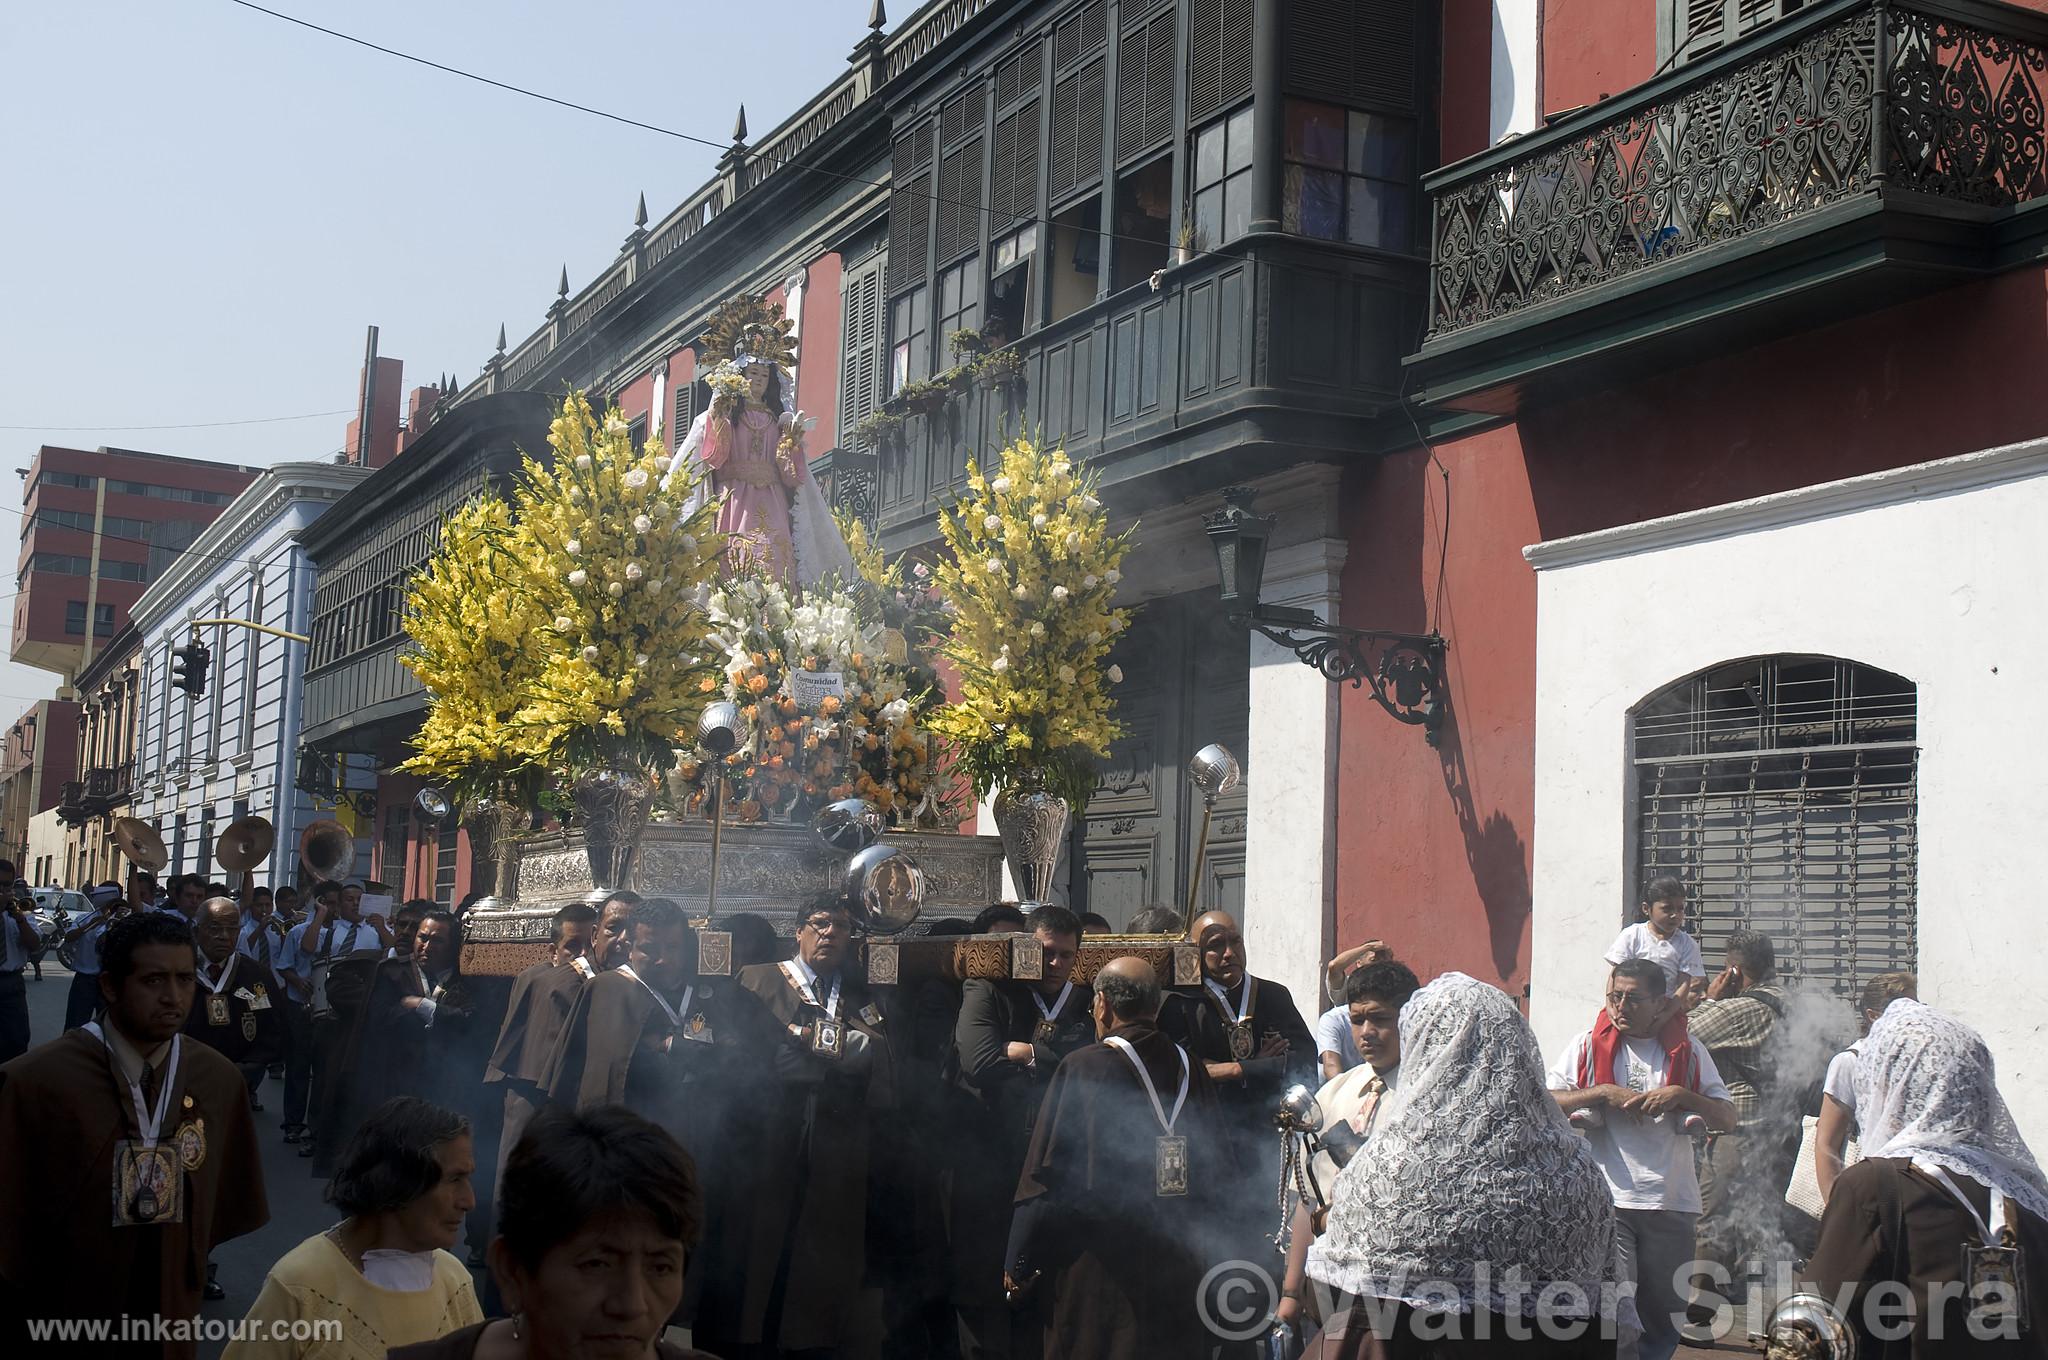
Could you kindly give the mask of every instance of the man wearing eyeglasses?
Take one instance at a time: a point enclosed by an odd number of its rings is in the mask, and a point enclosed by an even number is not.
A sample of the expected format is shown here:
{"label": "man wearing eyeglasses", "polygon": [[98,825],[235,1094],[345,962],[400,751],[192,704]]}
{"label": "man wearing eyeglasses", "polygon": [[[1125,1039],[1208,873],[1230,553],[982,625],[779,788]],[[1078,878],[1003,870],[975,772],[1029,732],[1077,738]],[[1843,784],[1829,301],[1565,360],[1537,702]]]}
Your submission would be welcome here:
{"label": "man wearing eyeglasses", "polygon": [[855,957],[855,919],[847,900],[823,893],[800,908],[795,958],[742,968],[730,993],[745,1066],[751,1073],[750,1112],[737,1123],[752,1140],[733,1154],[736,1173],[750,1182],[732,1191],[733,1223],[713,1226],[726,1248],[705,1264],[707,1277],[692,1341],[715,1354],[835,1353],[851,1330],[864,1274],[871,1117],[892,1104],[893,1079],[882,1011]]}
{"label": "man wearing eyeglasses", "polygon": [[1679,1343],[1687,1283],[1679,1274],[1695,1257],[1694,1230],[1702,1204],[1686,1116],[1697,1115],[1707,1129],[1724,1132],[1735,1128],[1735,1107],[1710,1054],[1666,1004],[1666,974],[1652,959],[1630,959],[1612,968],[1604,1008],[1591,1029],[1579,1035],[1548,1076],[1548,1086],[1567,1115],[1588,1110],[1598,1117],[1574,1120],[1586,1133],[1607,1179],[1616,1209],[1617,1281],[1633,1283],[1644,1332],[1638,1341],[1623,1337],[1620,1360],[1668,1360]]}

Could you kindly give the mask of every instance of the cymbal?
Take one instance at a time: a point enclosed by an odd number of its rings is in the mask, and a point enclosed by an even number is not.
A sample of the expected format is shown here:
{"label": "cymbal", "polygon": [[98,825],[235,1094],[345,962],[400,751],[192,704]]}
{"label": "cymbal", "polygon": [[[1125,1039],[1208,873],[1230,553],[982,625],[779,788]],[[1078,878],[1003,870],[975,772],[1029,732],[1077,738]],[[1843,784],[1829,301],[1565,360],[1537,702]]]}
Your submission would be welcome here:
{"label": "cymbal", "polygon": [[116,820],[112,835],[115,844],[125,858],[138,867],[154,872],[161,870],[169,861],[168,850],[160,834],[148,823],[133,817],[123,817]]}
{"label": "cymbal", "polygon": [[275,832],[272,823],[265,817],[253,814],[236,820],[223,830],[215,845],[214,858],[222,869],[229,872],[245,872],[262,863],[270,854],[275,842]]}

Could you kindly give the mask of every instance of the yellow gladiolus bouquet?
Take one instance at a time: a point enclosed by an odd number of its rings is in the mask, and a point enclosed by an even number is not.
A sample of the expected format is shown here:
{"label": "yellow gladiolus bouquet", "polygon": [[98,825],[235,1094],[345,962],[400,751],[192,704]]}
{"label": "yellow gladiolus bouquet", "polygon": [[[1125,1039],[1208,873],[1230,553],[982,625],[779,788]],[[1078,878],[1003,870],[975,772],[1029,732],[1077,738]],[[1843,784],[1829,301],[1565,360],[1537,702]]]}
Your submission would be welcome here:
{"label": "yellow gladiolus bouquet", "polygon": [[507,587],[530,598],[535,628],[528,642],[540,656],[518,719],[558,768],[574,773],[608,759],[627,758],[660,770],[671,766],[678,734],[693,728],[707,696],[702,681],[719,677],[718,661],[704,641],[708,623],[702,600],[716,575],[723,541],[715,528],[716,503],[708,498],[685,516],[698,484],[694,464],[663,488],[666,453],[656,440],[634,449],[625,417],[614,408],[599,423],[583,393],[571,392],[550,429],[551,465],[527,459],[515,495],[516,572]]}
{"label": "yellow gladiolus bouquet", "polygon": [[543,622],[536,602],[524,592],[506,588],[517,575],[510,508],[500,498],[488,494],[471,501],[447,518],[438,550],[409,586],[402,624],[413,645],[400,660],[424,686],[431,699],[428,715],[412,742],[417,753],[400,767],[449,786],[463,801],[482,796],[501,796],[506,781],[530,780],[538,774],[539,750],[518,719],[542,660],[531,639]]}
{"label": "yellow gladiolus bouquet", "polygon": [[1078,812],[1094,790],[1096,762],[1120,733],[1111,689],[1123,676],[1107,659],[1114,639],[1127,625],[1128,613],[1112,604],[1133,532],[1111,533],[1092,475],[1077,470],[1061,448],[1043,449],[1026,437],[1002,448],[994,477],[970,463],[967,494],[939,520],[950,555],[936,566],[937,588],[954,618],[939,651],[957,671],[961,696],[934,714],[929,727],[952,742],[979,795],[1033,773]]}

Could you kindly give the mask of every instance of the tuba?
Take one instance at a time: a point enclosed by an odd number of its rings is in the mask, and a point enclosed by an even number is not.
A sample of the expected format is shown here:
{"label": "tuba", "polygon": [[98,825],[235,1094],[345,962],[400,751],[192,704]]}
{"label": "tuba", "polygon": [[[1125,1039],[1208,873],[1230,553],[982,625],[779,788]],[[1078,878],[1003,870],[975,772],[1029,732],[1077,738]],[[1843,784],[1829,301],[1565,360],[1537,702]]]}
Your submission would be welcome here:
{"label": "tuba", "polygon": [[302,833],[299,850],[302,864],[315,882],[341,877],[354,862],[356,854],[355,836],[339,822],[329,819],[321,819],[310,823]]}

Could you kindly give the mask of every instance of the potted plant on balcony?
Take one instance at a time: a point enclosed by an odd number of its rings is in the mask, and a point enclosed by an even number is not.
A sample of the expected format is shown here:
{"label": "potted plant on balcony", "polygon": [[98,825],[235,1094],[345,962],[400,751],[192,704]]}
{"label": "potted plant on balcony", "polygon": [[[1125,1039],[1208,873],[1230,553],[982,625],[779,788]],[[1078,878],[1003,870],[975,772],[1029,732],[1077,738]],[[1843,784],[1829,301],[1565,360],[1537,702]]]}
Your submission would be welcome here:
{"label": "potted plant on balcony", "polygon": [[1079,472],[1061,449],[1044,449],[1026,437],[1003,448],[993,477],[970,462],[967,494],[939,519],[948,554],[936,566],[937,588],[953,619],[940,651],[958,673],[959,697],[932,716],[931,728],[951,742],[978,795],[996,792],[995,815],[1013,876],[1026,899],[1045,900],[1070,815],[1084,806],[1096,783],[1096,764],[1119,734],[1112,689],[1123,677],[1107,656],[1128,618],[1112,601],[1134,530],[1111,533],[1092,475]]}

